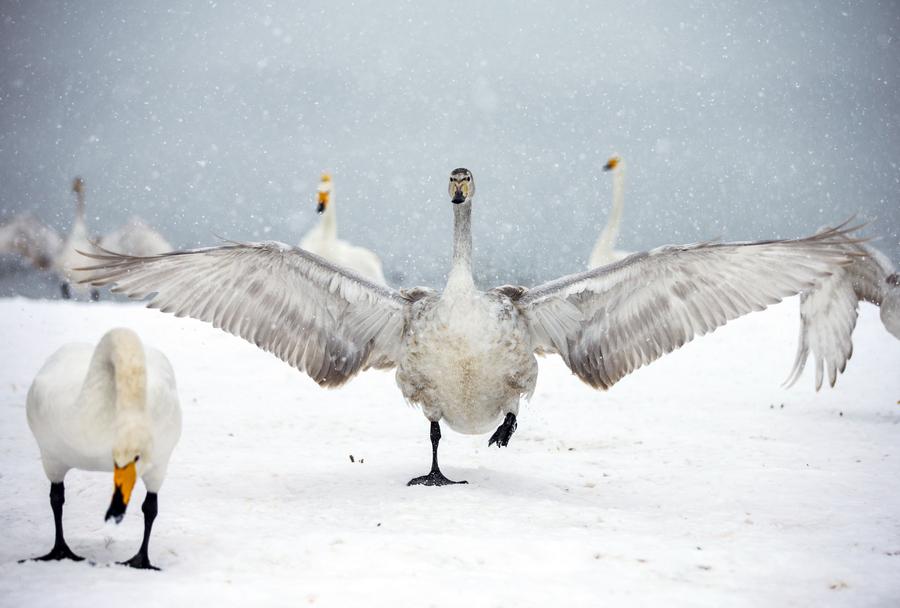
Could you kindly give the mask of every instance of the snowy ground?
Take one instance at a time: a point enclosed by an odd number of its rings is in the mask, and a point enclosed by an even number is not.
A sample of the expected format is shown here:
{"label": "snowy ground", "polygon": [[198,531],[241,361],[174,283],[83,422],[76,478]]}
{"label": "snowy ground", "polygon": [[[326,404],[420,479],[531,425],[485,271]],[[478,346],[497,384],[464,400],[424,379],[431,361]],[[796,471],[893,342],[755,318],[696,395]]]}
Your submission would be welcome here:
{"label": "snowy ground", "polygon": [[[875,309],[865,304],[855,336],[855,354],[837,389],[815,394],[809,374],[789,392],[778,386],[790,368],[797,330],[796,300],[737,321],[630,376],[607,393],[595,392],[574,378],[556,358],[543,360],[536,396],[521,412],[518,430],[507,450],[488,449],[486,436],[462,436],[446,430],[440,452],[445,473],[471,484],[447,488],[405,487],[406,480],[427,471],[430,454],[426,419],[403,403],[391,374],[370,371],[340,390],[326,391],[280,361],[204,324],[121,304],[99,305],[0,299],[0,605],[134,606],[241,605],[422,606],[682,605],[699,606],[897,606],[900,596],[900,344],[882,329]],[[53,529],[46,481],[25,419],[24,400],[30,380],[44,360],[60,343],[73,340],[95,341],[108,327],[127,324],[168,354],[179,377],[185,428],[163,489],[150,552],[161,573],[75,563],[16,563],[50,549]],[[74,472],[67,478],[66,531],[71,548],[103,565],[132,555],[140,542],[142,488],[137,490],[125,521],[118,527],[102,523],[112,484],[108,474]]]}

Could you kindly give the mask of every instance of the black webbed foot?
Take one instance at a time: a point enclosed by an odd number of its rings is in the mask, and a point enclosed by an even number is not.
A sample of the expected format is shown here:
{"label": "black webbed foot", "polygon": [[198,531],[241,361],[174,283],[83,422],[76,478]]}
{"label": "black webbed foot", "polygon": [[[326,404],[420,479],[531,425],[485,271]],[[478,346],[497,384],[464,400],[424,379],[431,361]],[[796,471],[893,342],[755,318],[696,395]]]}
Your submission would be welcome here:
{"label": "black webbed foot", "polygon": [[503,423],[498,427],[489,440],[489,446],[490,446],[496,443],[498,448],[507,446],[511,438],[517,427],[516,415],[512,413],[507,413]]}
{"label": "black webbed foot", "polygon": [[429,474],[411,479],[407,484],[409,486],[415,485],[436,486],[440,486],[458,484],[467,484],[467,481],[454,481],[447,478],[442,474],[440,470],[432,470]]}
{"label": "black webbed foot", "polygon": [[58,561],[66,559],[74,561],[83,561],[84,558],[75,554],[65,543],[61,545],[55,545],[49,553],[41,557],[33,558],[33,561]]}
{"label": "black webbed foot", "polygon": [[151,564],[147,555],[139,552],[130,559],[122,562],[118,562],[119,565],[123,565],[138,569],[146,569],[159,571],[160,569]]}

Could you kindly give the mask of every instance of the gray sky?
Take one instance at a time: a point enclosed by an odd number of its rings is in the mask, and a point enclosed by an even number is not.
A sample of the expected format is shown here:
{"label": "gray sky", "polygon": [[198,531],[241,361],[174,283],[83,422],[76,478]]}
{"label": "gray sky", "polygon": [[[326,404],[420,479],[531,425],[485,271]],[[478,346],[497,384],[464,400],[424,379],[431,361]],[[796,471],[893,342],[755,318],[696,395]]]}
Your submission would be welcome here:
{"label": "gray sky", "polygon": [[900,261],[900,9],[896,2],[453,2],[282,2],[250,7],[223,2],[192,3],[56,2],[29,1],[0,3],[0,220],[29,208],[61,230],[69,228],[73,206],[69,180],[79,173],[87,180],[89,223],[100,233],[136,214],[146,218],[179,247],[213,244],[215,234],[243,240],[275,239],[295,243],[314,222],[314,191],[321,170],[333,172],[340,236],[378,251],[393,282],[439,284],[450,255],[451,212],[445,189],[450,169],[465,165],[476,175],[475,244],[479,274],[486,283],[541,280],[582,269],[609,207],[611,183],[598,169],[613,151],[627,161],[626,206],[619,248],[634,250],[717,237],[742,239],[797,236],[854,214],[878,221],[868,232],[883,238],[877,245]]}

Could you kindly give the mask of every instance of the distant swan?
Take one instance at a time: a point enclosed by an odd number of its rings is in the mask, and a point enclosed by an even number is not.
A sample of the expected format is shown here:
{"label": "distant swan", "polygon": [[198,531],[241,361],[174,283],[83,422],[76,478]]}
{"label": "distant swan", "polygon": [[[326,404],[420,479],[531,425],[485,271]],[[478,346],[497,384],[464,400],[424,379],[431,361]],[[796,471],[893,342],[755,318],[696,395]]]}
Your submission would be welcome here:
{"label": "distant swan", "polygon": [[848,242],[846,248],[858,255],[851,264],[835,271],[832,275],[822,279],[818,286],[801,294],[800,305],[801,324],[797,353],[793,367],[785,385],[790,387],[801,377],[810,353],[814,354],[815,384],[816,390],[821,389],[826,370],[830,385],[834,386],[838,374],[844,371],[853,351],[852,334],[857,321],[859,301],[866,301],[880,307],[880,317],[887,331],[900,341],[900,277],[891,261],[881,252],[867,244]]}
{"label": "distant swan", "polygon": [[629,252],[614,249],[619,232],[624,206],[624,174],[625,168],[624,163],[619,156],[612,156],[604,166],[602,170],[612,172],[613,190],[612,205],[607,222],[593,248],[589,261],[589,268],[595,268],[616,262],[628,256]]}
{"label": "distant swan", "polygon": [[307,374],[322,386],[339,386],[367,367],[397,368],[396,379],[405,399],[420,406],[430,425],[433,464],[428,474],[410,480],[409,484],[442,485],[452,483],[439,469],[437,456],[442,420],[459,433],[484,433],[502,420],[488,442],[505,447],[516,429],[519,401],[533,393],[538,372],[535,352],[558,353],[574,374],[593,387],[607,389],[628,374],[729,321],[809,288],[851,259],[844,247],[846,230],[837,229],[803,239],[662,247],[628,257],[620,263],[560,278],[534,288],[505,285],[485,292],[477,289],[473,281],[471,218],[475,185],[471,172],[460,167],[450,174],[449,193],[454,215],[452,266],[443,292],[425,288],[398,290],[370,282],[305,250],[274,242],[226,245],[147,257],[136,257],[107,252],[92,256],[100,263],[88,269],[93,285],[114,285],[113,290],[138,299],[154,294],[148,306],[183,316],[205,320],[272,353]]}
{"label": "distant swan", "polygon": [[75,343],[63,346],[48,359],[35,378],[28,393],[26,408],[28,423],[39,445],[44,470],[51,483],[50,500],[55,522],[55,541],[53,549],[38,560],[83,559],[69,548],[63,536],[62,514],[65,497],[64,478],[70,469],[113,472],[114,494],[105,518],[119,522],[124,516],[137,476],[144,481],[148,493],[142,507],[144,515],[144,536],[138,553],[124,564],[137,568],[153,568],[148,557],[148,546],[151,529],[158,510],[157,494],[165,477],[169,459],[181,433],[181,413],[172,368],[162,352],[144,346],[134,331],[119,328],[106,333],[97,346]]}
{"label": "distant swan", "polygon": [[[76,269],[85,264],[85,259],[78,251],[88,252],[95,251],[94,243],[98,241],[101,247],[135,255],[152,255],[171,251],[172,247],[159,232],[153,229],[137,216],[132,216],[127,223],[105,236],[98,239],[90,237],[85,220],[85,185],[82,177],[76,177],[73,182],[72,190],[76,195],[76,212],[72,227],[65,242],[56,255],[54,263],[57,273],[62,279],[61,290],[64,299],[71,299],[71,290],[85,291],[84,286],[79,283],[85,277]],[[95,290],[90,291],[91,300],[99,300],[99,293]]]}
{"label": "distant swan", "polygon": [[16,216],[0,227],[0,254],[13,254],[24,258],[29,264],[41,270],[47,270],[52,267],[54,259],[62,244],[62,240],[57,232],[39,220],[31,213],[23,213]]}
{"label": "distant swan", "polygon": [[321,216],[320,222],[300,241],[300,247],[322,257],[339,266],[352,270],[364,278],[379,284],[386,284],[380,259],[375,253],[365,248],[356,246],[337,238],[337,224],[331,176],[323,173],[318,189],[317,211]]}

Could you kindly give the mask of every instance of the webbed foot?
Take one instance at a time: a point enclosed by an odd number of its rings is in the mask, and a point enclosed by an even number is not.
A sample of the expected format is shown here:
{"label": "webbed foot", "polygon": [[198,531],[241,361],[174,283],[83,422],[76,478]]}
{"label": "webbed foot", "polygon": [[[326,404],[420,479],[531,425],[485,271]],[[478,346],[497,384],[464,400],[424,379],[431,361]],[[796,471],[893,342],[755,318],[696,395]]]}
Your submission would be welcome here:
{"label": "webbed foot", "polygon": [[407,486],[417,485],[434,486],[440,486],[458,484],[467,484],[467,481],[454,481],[445,477],[440,470],[432,470],[429,474],[411,479],[407,484]]}
{"label": "webbed foot", "polygon": [[498,427],[489,440],[489,446],[490,446],[496,443],[498,448],[507,446],[511,438],[517,427],[516,415],[512,413],[507,413],[503,423]]}
{"label": "webbed foot", "polygon": [[122,562],[118,562],[119,565],[123,565],[138,569],[146,569],[159,571],[160,569],[151,564],[147,555],[139,552],[130,559]]}
{"label": "webbed foot", "polygon": [[59,545],[55,545],[49,553],[43,556],[35,558],[32,558],[32,561],[58,561],[66,559],[74,561],[83,561],[84,558],[75,554],[65,543]]}

